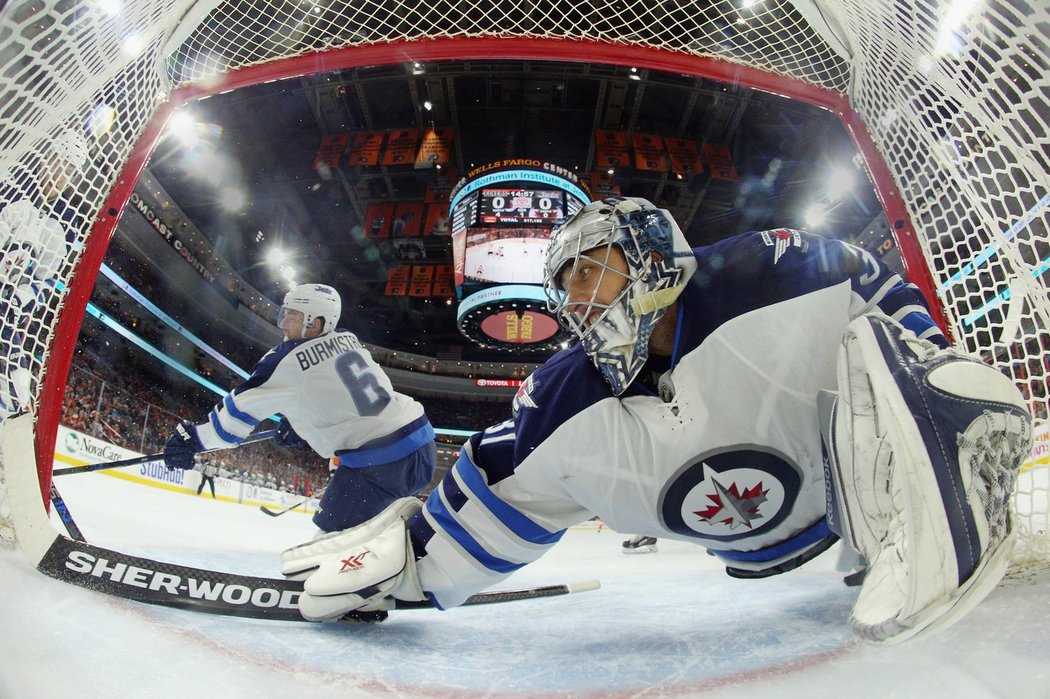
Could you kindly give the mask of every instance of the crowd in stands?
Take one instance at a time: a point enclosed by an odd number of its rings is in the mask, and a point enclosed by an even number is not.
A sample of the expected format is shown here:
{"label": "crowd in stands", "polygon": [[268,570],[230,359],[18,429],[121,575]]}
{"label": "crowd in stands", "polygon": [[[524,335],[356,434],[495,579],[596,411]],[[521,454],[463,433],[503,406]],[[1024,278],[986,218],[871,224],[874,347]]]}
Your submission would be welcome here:
{"label": "crowd in stands", "polygon": [[[191,401],[167,400],[161,405],[156,387],[164,384],[146,379],[139,366],[134,371],[95,373],[99,366],[88,367],[74,360],[63,402],[62,421],[66,426],[133,451],[155,453],[162,451],[166,440],[180,419],[203,420],[214,400],[202,404]],[[328,463],[309,449],[285,449],[268,442],[259,442],[233,450],[209,453],[207,459],[219,468],[219,475],[255,485],[306,495],[323,486],[328,477]]]}
{"label": "crowd in stands", "polygon": [[[143,454],[160,452],[180,419],[202,422],[218,399],[217,395],[192,382],[86,318],[73,362],[63,401],[62,422],[68,427]],[[309,449],[286,449],[264,441],[231,450],[212,452],[207,458],[220,469],[220,476],[237,479],[247,483],[305,495],[322,487],[328,478],[329,463]],[[446,398],[418,397],[434,427],[474,431],[510,418],[510,401],[479,402]],[[274,427],[268,422],[259,426],[260,430]],[[446,449],[453,458],[457,450]]]}

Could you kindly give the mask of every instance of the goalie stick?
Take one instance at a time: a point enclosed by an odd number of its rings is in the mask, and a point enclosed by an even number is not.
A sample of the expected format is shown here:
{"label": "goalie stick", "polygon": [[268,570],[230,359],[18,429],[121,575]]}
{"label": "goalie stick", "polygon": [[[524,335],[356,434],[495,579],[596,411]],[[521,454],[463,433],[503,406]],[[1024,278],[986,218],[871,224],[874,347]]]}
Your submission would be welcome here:
{"label": "goalie stick", "polygon": [[[54,469],[51,475],[66,475],[106,470],[155,462],[162,462],[164,457],[163,451],[159,453],[109,462],[103,462],[82,466]],[[276,435],[276,430],[267,430],[250,436],[237,445],[238,447],[271,439]],[[207,453],[223,449],[208,449],[197,453]]]}
{"label": "goalie stick", "polygon": [[[298,610],[298,600],[303,591],[303,581],[260,577],[196,568],[131,555],[60,536],[51,525],[40,497],[32,445],[32,417],[10,419],[3,423],[3,454],[12,456],[4,464],[17,542],[29,562],[45,575],[86,589],[149,604],[230,616],[283,621],[304,621]],[[464,605],[489,604],[570,594],[598,589],[600,583],[592,581],[522,589],[479,593],[469,598]],[[386,617],[386,611],[373,612],[351,612],[342,619],[349,621],[380,621]],[[430,602],[393,601],[393,610],[434,608]]]}

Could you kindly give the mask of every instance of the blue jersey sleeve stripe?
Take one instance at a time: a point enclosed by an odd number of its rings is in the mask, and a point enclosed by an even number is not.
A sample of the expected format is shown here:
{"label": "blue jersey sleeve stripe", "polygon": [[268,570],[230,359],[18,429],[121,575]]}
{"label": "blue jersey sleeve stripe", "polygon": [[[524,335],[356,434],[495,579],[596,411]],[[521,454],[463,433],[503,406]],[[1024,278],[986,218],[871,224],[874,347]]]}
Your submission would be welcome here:
{"label": "blue jersey sleeve stripe", "polygon": [[261,420],[239,408],[234,401],[233,394],[229,393],[223,399],[223,404],[228,413],[233,417],[243,422],[251,428],[254,428]]}
{"label": "blue jersey sleeve stripe", "polygon": [[446,507],[442,496],[428,498],[425,504],[426,512],[433,518],[435,529],[443,530],[472,557],[487,569],[500,573],[511,573],[523,567],[526,563],[515,563],[495,557],[482,547],[480,543],[456,520],[454,516]]}
{"label": "blue jersey sleeve stripe", "polygon": [[518,537],[533,544],[550,545],[560,540],[566,530],[560,530],[552,532],[540,526],[491,491],[479,470],[467,455],[466,450],[462,450],[459,458],[453,468],[476,498]]}
{"label": "blue jersey sleeve stripe", "polygon": [[230,432],[223,427],[220,421],[217,409],[213,409],[209,416],[210,422],[218,437],[224,441],[232,445],[236,445],[243,441],[243,438]]}

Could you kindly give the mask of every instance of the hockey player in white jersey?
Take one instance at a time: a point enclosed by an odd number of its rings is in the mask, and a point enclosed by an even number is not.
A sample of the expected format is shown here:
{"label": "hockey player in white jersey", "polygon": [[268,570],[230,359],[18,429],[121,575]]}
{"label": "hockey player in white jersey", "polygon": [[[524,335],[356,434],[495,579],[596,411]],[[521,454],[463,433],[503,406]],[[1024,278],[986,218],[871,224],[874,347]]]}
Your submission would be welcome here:
{"label": "hockey player in white jersey", "polygon": [[436,460],[433,429],[417,400],[395,391],[386,375],[353,333],[337,328],[342,302],[335,288],[319,284],[300,284],[284,297],[279,324],[285,339],[258,362],[251,376],[216,405],[206,422],[197,425],[187,422],[180,424],[167,442],[163,458],[169,469],[192,469],[194,454],[202,450],[234,447],[244,440],[262,420],[280,413],[277,442],[290,446],[308,446],[321,456],[338,460],[313,521],[323,532],[339,531],[370,519],[398,498],[415,495],[430,483]]}
{"label": "hockey player in white jersey", "polygon": [[30,360],[25,347],[25,335],[31,316],[45,301],[71,246],[78,225],[82,223],[77,212],[62,195],[69,189],[88,160],[87,145],[83,137],[73,131],[63,130],[51,141],[43,163],[32,171],[19,169],[6,175],[0,183],[0,345],[0,417],[20,412],[28,407],[32,399]]}
{"label": "hockey player in white jersey", "polygon": [[[335,619],[348,610],[382,608],[390,599],[430,599],[441,608],[453,607],[536,559],[559,540],[566,528],[597,515],[616,530],[696,542],[723,561],[732,576],[754,578],[790,571],[826,550],[840,537],[867,562],[866,576],[849,622],[858,636],[876,642],[897,642],[954,622],[988,594],[1005,572],[1012,541],[1008,498],[1031,441],[1030,415],[1012,382],[992,367],[949,349],[918,292],[865,251],[841,242],[787,229],[744,234],[692,251],[671,215],[641,199],[618,198],[590,204],[555,229],[547,256],[545,285],[553,305],[581,342],[557,354],[527,379],[515,399],[513,418],[471,437],[457,462],[422,507],[415,499],[400,500],[372,521],[323,541],[284,552],[282,572],[306,580],[300,606],[306,619]],[[341,564],[346,559],[365,562],[351,571]]]}

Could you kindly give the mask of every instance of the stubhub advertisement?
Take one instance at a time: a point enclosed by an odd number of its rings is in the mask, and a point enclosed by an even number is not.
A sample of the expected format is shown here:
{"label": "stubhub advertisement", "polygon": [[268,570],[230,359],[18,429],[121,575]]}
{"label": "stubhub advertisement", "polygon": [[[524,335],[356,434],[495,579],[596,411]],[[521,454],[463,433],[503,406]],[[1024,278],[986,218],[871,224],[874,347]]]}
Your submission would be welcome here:
{"label": "stubhub advertisement", "polygon": [[[67,466],[83,466],[96,463],[117,461],[139,457],[144,454],[117,446],[103,440],[59,425],[56,442],[55,461]],[[215,499],[255,506],[264,505],[282,509],[301,503],[297,509],[310,513],[315,512],[318,502],[314,497],[305,502],[303,496],[254,485],[216,475],[215,480]],[[92,474],[116,477],[149,486],[195,495],[202,475],[196,471],[169,470],[159,461],[97,471]],[[202,494],[211,497],[211,489],[206,485]]]}

